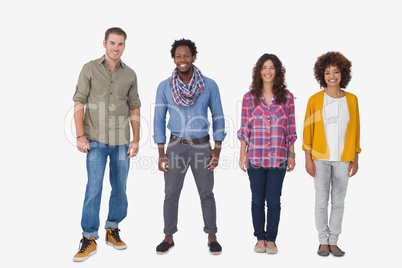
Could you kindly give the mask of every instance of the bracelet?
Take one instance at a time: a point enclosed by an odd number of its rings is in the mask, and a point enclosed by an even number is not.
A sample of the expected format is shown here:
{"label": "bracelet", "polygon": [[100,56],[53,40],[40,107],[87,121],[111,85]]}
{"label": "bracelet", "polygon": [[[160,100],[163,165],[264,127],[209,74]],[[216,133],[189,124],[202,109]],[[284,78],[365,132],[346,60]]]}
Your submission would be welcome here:
{"label": "bracelet", "polygon": [[293,158],[295,158],[296,154],[293,152],[288,152],[288,157]]}
{"label": "bracelet", "polygon": [[85,136],[85,133],[84,135],[78,136],[77,135],[77,139]]}

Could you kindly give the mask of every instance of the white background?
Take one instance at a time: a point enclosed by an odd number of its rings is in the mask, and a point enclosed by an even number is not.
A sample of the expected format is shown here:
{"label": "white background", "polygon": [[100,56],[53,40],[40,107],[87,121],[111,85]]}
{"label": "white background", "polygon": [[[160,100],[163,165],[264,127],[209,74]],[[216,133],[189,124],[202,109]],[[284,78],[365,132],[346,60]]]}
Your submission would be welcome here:
{"label": "white background", "polygon": [[[327,267],[393,263],[399,262],[401,184],[398,164],[401,152],[399,123],[400,119],[401,20],[397,1],[188,1],[10,1],[2,4],[0,13],[1,41],[1,131],[2,151],[0,197],[2,238],[0,263],[2,267],[22,267],[30,264],[48,267],[109,267],[113,266],[152,267],[253,267],[278,264],[289,267],[302,264],[311,267]],[[104,244],[103,224],[106,220],[110,187],[105,175],[98,254],[81,264],[73,263],[72,259],[77,250],[81,234],[80,221],[86,181],[85,155],[77,151],[74,145],[75,130],[72,124],[72,98],[82,65],[105,54],[102,44],[105,30],[114,26],[122,27],[129,34],[122,60],[136,71],[142,105],[142,136],[140,154],[132,163],[128,180],[129,214],[120,226],[122,239],[128,244],[128,250],[118,251]],[[221,256],[213,256],[208,253],[198,195],[191,173],[188,173],[180,201],[179,231],[175,236],[176,246],[166,255],[158,256],[154,248],[163,240],[163,176],[156,166],[157,151],[152,140],[153,104],[158,83],[170,76],[174,66],[169,52],[174,39],[190,38],[196,43],[199,53],[195,65],[207,76],[215,80],[220,88],[228,132],[219,167],[215,172],[215,192],[218,215],[218,239],[224,248]],[[358,174],[349,181],[343,229],[339,244],[347,253],[344,258],[323,258],[316,255],[318,244],[314,221],[314,183],[304,170],[304,154],[301,148],[302,123],[308,98],[320,89],[313,76],[313,65],[319,55],[333,50],[341,52],[352,61],[353,77],[347,89],[359,97],[361,121],[361,153]],[[283,189],[281,222],[277,242],[279,253],[275,256],[253,253],[255,241],[253,234],[250,206],[251,200],[248,178],[237,166],[239,147],[235,132],[239,129],[241,99],[250,86],[252,68],[260,56],[266,52],[276,54],[287,69],[286,80],[295,97],[297,127],[299,137],[296,143],[296,169],[286,176]]]}

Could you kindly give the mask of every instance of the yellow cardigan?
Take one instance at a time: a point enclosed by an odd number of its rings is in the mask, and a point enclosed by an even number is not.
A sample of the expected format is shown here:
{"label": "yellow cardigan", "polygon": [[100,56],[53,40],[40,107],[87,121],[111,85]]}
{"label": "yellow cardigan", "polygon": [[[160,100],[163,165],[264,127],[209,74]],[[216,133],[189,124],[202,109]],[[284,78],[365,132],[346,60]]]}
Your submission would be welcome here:
{"label": "yellow cardigan", "polygon": [[[329,150],[326,141],[324,126],[322,115],[324,98],[324,89],[310,97],[307,107],[305,117],[303,128],[303,143],[302,150],[311,150],[312,159],[329,159]],[[345,93],[349,114],[349,122],[347,127],[344,148],[341,157],[341,161],[354,161],[355,153],[361,153],[360,142],[360,123],[357,97],[353,94],[346,92]]]}

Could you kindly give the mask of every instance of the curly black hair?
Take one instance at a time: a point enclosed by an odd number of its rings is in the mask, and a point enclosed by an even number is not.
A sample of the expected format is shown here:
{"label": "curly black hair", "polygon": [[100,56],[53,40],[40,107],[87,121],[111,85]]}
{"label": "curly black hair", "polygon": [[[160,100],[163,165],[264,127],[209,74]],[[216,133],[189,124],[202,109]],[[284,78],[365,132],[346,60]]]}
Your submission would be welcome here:
{"label": "curly black hair", "polygon": [[341,73],[341,77],[340,88],[346,88],[352,77],[351,67],[352,63],[344,55],[339,52],[332,51],[324,54],[318,57],[314,67],[314,75],[319,84],[321,88],[326,88],[327,84],[325,80],[325,70],[331,66],[335,66],[339,69]]}
{"label": "curly black hair", "polygon": [[194,42],[188,39],[185,39],[183,38],[179,40],[175,40],[170,51],[171,53],[171,57],[174,58],[177,47],[181,46],[185,46],[189,47],[192,55],[190,56],[196,56],[197,52],[197,49]]}
{"label": "curly black hair", "polygon": [[257,106],[260,100],[262,93],[263,87],[263,83],[261,75],[261,70],[265,62],[269,60],[273,62],[276,72],[274,80],[273,93],[276,99],[277,104],[286,103],[286,93],[288,92],[287,87],[285,80],[285,75],[286,71],[282,63],[276,55],[272,54],[264,53],[258,60],[253,70],[252,82],[250,86],[250,92],[256,96],[254,100],[254,105]]}

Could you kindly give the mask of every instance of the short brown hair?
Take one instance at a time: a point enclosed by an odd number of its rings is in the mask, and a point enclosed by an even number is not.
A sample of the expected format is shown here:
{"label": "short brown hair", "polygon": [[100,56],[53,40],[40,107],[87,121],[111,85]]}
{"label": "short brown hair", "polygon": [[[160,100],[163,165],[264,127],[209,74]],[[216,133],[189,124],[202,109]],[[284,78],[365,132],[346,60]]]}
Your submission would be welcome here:
{"label": "short brown hair", "polygon": [[113,34],[122,35],[124,38],[125,41],[127,39],[127,35],[121,28],[117,27],[113,27],[106,30],[105,35],[105,39],[103,40],[107,41],[107,40],[109,36],[109,35],[113,33]]}
{"label": "short brown hair", "polygon": [[351,67],[352,63],[344,55],[339,52],[328,52],[318,57],[314,67],[314,75],[316,79],[322,88],[326,88],[327,84],[324,77],[325,75],[325,69],[331,66],[335,66],[339,69],[341,73],[341,77],[340,88],[346,88],[352,77]]}

